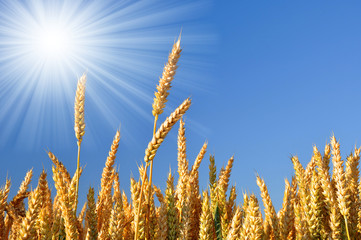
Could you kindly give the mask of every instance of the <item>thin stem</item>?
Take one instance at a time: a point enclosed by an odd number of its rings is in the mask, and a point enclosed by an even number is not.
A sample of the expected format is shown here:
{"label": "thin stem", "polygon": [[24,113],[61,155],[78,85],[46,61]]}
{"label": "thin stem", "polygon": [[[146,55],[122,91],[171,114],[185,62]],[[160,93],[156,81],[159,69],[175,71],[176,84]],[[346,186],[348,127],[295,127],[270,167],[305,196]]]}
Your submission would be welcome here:
{"label": "thin stem", "polygon": [[156,115],[154,121],[153,135],[154,136],[156,132],[156,126],[158,118],[158,115]]}
{"label": "thin stem", "polygon": [[138,236],[139,222],[139,218],[141,206],[142,198],[143,198],[144,184],[146,176],[146,173],[149,166],[149,161],[147,164],[146,162],[145,170],[142,179],[142,183],[140,193],[138,207],[137,215],[135,217],[135,222],[136,220],[135,227],[135,231],[134,240],[137,240]]}
{"label": "thin stem", "polygon": [[[151,190],[152,183],[153,167],[153,160],[151,160],[150,163],[149,183],[148,190],[148,199],[147,203],[148,203],[147,207],[147,211],[148,215],[147,214],[148,219],[147,219],[149,224],[150,208]],[[154,121],[153,136],[154,136],[156,132],[156,128],[158,117],[158,113],[155,117]],[[146,236],[150,237],[149,236],[149,228],[147,228],[147,232]]]}
{"label": "thin stem", "polygon": [[[138,237],[139,223],[140,208],[143,196],[144,186],[146,174],[147,171],[149,166],[149,162],[147,163],[146,164],[145,169],[142,180],[141,190],[139,199],[137,215],[135,221],[136,221],[135,226],[135,231],[134,240],[137,240]],[[150,169],[150,179],[149,186],[151,186],[152,182],[152,174],[153,164],[153,160],[151,160],[150,163],[151,168]],[[155,118],[154,123],[153,136],[155,135],[156,129],[156,124],[158,119],[158,115],[156,115]],[[149,192],[148,197],[148,214],[150,210],[150,206],[149,203],[151,194],[150,193],[150,189],[147,191]],[[146,234],[146,235],[147,236],[149,233]]]}
{"label": "thin stem", "polygon": [[77,176],[76,188],[75,205],[75,213],[76,215],[78,201],[78,197],[79,181],[79,176],[80,160],[80,155],[81,143],[79,140],[77,143],[78,147],[77,162],[77,168],[76,172]]}
{"label": "thin stem", "polygon": [[346,231],[348,240],[351,240],[349,233],[348,226],[347,218],[348,217],[344,216],[345,222]]}

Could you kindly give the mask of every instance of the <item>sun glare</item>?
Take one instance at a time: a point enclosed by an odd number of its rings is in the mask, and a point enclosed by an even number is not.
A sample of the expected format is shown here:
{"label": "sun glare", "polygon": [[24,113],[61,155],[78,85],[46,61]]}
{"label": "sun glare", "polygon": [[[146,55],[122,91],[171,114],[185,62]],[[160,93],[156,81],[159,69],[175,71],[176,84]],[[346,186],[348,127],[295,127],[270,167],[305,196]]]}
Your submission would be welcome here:
{"label": "sun glare", "polygon": [[68,32],[62,29],[55,29],[53,30],[45,30],[40,36],[38,40],[39,47],[38,51],[39,50],[43,56],[51,57],[55,57],[61,55],[66,55],[66,53],[71,43],[69,38]]}
{"label": "sun glare", "polygon": [[[88,107],[93,109],[89,113],[97,113],[87,118],[89,128],[94,125],[89,121],[106,121],[100,135],[94,127],[93,135],[87,134],[93,143],[105,140],[100,138],[105,130],[114,130],[126,112],[134,119],[140,116],[150,118],[144,107],[152,97],[152,93],[148,91],[159,75],[159,64],[163,64],[169,48],[182,27],[182,23],[188,24],[198,12],[208,5],[207,0],[203,3],[190,1],[169,4],[159,0],[141,1],[81,1],[65,0],[60,1],[14,0],[1,0],[0,5],[0,97],[0,148],[20,146],[29,150],[36,146],[42,148],[45,144],[59,142],[61,146],[70,147],[74,138],[73,133],[64,131],[73,123],[71,116],[74,94],[78,77],[88,70],[87,99]],[[198,39],[204,46],[204,35],[194,32],[193,36],[186,39]],[[195,26],[191,26],[186,28],[190,37]],[[33,137],[29,142],[29,136]]]}
{"label": "sun glare", "polygon": [[44,61],[48,61],[50,60],[59,64],[65,61],[69,58],[70,51],[72,47],[73,43],[71,39],[71,32],[64,27],[54,23],[49,23],[47,27],[42,27],[38,26],[29,33],[33,36],[30,36],[33,54],[39,60]]}

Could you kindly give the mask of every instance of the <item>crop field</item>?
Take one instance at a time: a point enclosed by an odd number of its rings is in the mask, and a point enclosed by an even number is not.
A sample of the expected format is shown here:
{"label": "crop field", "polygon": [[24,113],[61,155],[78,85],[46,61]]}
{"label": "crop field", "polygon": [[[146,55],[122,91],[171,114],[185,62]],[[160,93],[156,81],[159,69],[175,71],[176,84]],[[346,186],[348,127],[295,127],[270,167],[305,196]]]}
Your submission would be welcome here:
{"label": "crop field", "polygon": [[[10,188],[15,188],[8,179],[0,189],[0,239],[54,239],[121,240],[154,239],[167,240],[200,239],[204,240],[215,239],[282,239],[361,239],[361,208],[359,173],[358,168],[361,148],[357,148],[343,160],[340,151],[340,145],[334,135],[322,150],[314,146],[312,159],[307,166],[302,166],[298,158],[293,155],[294,177],[285,181],[282,208],[277,211],[274,207],[265,182],[260,175],[255,178],[261,194],[261,199],[257,199],[256,195],[251,193],[240,195],[230,181],[234,158],[230,158],[225,166],[217,170],[213,156],[207,154],[207,142],[205,142],[194,162],[189,162],[186,153],[185,121],[183,117],[191,106],[191,99],[187,98],[169,115],[163,123],[158,122],[158,117],[163,113],[181,54],[181,38],[174,43],[156,89],[153,104],[154,125],[153,137],[145,150],[144,163],[139,167],[140,179],[131,178],[131,186],[120,186],[118,173],[114,167],[120,138],[120,131],[116,132],[103,170],[99,192],[93,191],[97,186],[90,187],[87,196],[87,201],[84,206],[78,206],[79,179],[86,163],[81,161],[81,146],[85,129],[86,75],[81,76],[78,81],[74,106],[74,129],[78,149],[75,175],[69,173],[65,165],[49,150],[48,155],[53,164],[51,172],[43,171],[40,176],[33,176],[32,169],[27,173],[16,195],[10,200],[9,195]],[[152,179],[157,170],[153,165],[157,151],[169,132],[173,128],[178,128],[178,167],[176,177],[170,172],[166,181],[166,189],[161,189],[154,185]],[[198,170],[201,163],[209,165],[209,182],[205,191],[200,191]],[[56,192],[49,191],[50,179],[55,187]],[[30,189],[30,181],[37,182],[37,188]],[[122,190],[130,188],[130,199]]]}

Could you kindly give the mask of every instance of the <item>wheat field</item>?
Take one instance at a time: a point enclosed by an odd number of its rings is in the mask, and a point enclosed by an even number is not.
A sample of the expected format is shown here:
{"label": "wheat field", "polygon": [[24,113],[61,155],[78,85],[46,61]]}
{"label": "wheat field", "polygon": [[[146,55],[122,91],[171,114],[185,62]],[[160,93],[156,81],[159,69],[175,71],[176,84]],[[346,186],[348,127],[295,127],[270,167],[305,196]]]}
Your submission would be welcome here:
{"label": "wheat field", "polygon": [[[93,240],[97,239],[116,240],[158,239],[162,240],[223,239],[361,239],[361,207],[359,173],[360,148],[356,148],[344,161],[341,157],[339,143],[333,135],[322,152],[314,145],[313,155],[307,166],[302,166],[296,155],[291,158],[294,168],[294,178],[285,181],[285,187],[282,208],[277,212],[273,205],[265,181],[258,175],[255,179],[260,189],[261,199],[257,199],[256,194],[237,194],[236,188],[230,184],[229,179],[235,159],[231,156],[226,166],[217,171],[214,156],[206,156],[207,141],[202,147],[193,163],[188,162],[186,154],[185,122],[182,117],[191,106],[191,99],[187,98],[159,125],[158,118],[163,112],[177,68],[177,64],[181,51],[180,37],[173,46],[156,89],[152,112],[154,119],[153,137],[145,150],[144,165],[139,167],[140,179],[131,178],[130,191],[132,195],[129,199],[120,186],[118,173],[114,166],[121,133],[116,132],[102,173],[100,191],[96,193],[92,187],[88,190],[87,201],[84,206],[78,206],[78,184],[83,170],[80,161],[80,150],[85,128],[84,111],[86,75],[80,77],[76,92],[74,108],[74,129],[78,147],[77,158],[77,169],[73,177],[52,152],[48,150],[48,155],[53,164],[51,176],[56,192],[52,193],[49,187],[47,174],[44,170],[39,177],[36,189],[29,190],[33,175],[33,170],[28,171],[16,195],[9,199],[11,183],[8,179],[0,190],[0,239],[53,239],[82,239]],[[152,183],[153,165],[157,151],[169,132],[179,122],[178,139],[178,177],[169,172],[166,188],[162,190]],[[205,191],[200,192],[198,170],[202,161],[209,165],[209,183]],[[263,201],[264,211],[260,207],[260,201]]]}

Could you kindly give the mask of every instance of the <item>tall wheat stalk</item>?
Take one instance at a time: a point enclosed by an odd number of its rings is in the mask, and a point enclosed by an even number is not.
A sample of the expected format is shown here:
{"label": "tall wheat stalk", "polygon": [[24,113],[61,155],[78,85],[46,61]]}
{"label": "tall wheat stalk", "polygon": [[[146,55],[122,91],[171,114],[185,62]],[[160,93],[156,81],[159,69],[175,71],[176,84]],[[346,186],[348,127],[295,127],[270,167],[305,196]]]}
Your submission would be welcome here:
{"label": "tall wheat stalk", "polygon": [[[154,117],[153,137],[155,135],[157,126],[158,116],[163,113],[171,85],[171,82],[174,78],[176,72],[178,59],[179,59],[181,50],[180,43],[181,35],[180,35],[177,42],[173,45],[173,49],[168,58],[168,61],[164,68],[162,76],[159,81],[159,85],[157,87],[157,92],[155,92],[155,96],[153,104],[153,109],[152,113]],[[145,171],[146,173],[150,164],[150,166],[148,196],[148,204],[149,202],[151,193],[150,189],[152,185],[153,167],[153,158],[151,161],[146,163]],[[140,199],[139,204],[143,203],[142,202],[145,177],[145,173],[142,178],[142,184],[140,192]],[[137,232],[139,223],[137,219],[135,230],[135,235],[134,239],[137,239]],[[138,214],[141,212],[139,207]],[[149,206],[147,211],[149,214]]]}
{"label": "tall wheat stalk", "polygon": [[87,74],[83,74],[79,79],[78,81],[75,99],[74,110],[74,127],[75,135],[78,141],[77,142],[78,149],[77,156],[77,166],[76,173],[77,171],[76,191],[76,195],[75,212],[76,212],[78,197],[79,182],[79,178],[80,158],[80,152],[82,139],[85,132],[84,110],[85,91],[86,75]]}

